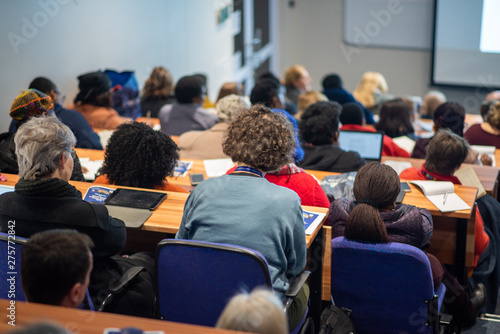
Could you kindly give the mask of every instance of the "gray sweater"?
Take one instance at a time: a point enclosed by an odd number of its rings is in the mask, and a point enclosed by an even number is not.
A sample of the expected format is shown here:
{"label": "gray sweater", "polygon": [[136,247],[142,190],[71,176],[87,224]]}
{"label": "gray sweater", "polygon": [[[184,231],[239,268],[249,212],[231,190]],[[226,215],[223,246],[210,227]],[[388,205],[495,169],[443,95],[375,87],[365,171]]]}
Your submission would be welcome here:
{"label": "gray sweater", "polygon": [[237,245],[255,250],[263,254],[268,262],[274,289],[284,297],[284,292],[288,289],[290,281],[303,271],[306,263],[306,247],[303,214],[299,198],[296,193],[286,188],[277,186],[260,177],[231,174],[205,180],[192,191],[185,205],[181,226],[176,236],[177,239],[189,239]]}

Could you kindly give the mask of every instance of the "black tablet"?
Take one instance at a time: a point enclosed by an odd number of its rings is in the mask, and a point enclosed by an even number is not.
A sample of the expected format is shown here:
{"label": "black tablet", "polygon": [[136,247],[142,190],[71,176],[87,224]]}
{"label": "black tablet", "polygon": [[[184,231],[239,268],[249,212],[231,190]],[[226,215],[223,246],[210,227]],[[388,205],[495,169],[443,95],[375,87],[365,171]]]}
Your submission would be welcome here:
{"label": "black tablet", "polygon": [[105,200],[104,205],[114,205],[119,206],[136,208],[153,210],[166,198],[167,194],[165,193],[153,192],[120,188],[118,188]]}

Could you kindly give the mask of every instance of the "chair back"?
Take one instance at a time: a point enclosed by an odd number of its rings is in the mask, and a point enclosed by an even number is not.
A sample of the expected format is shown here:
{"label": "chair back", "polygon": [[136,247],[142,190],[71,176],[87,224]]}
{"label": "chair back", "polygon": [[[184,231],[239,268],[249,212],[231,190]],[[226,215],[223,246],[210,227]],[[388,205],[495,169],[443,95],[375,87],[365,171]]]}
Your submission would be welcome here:
{"label": "chair back", "polygon": [[27,242],[27,239],[6,233],[0,232],[0,282],[0,298],[21,301],[26,301],[24,293],[22,289],[21,274],[21,254],[23,245]]}
{"label": "chair back", "polygon": [[215,326],[218,318],[228,301],[237,293],[243,291],[249,291],[258,286],[272,287],[272,283],[267,262],[263,255],[256,251],[238,246],[205,242],[185,240],[165,239],[158,244],[156,253],[159,309],[165,320],[208,326]]}
{"label": "chair back", "polygon": [[[373,244],[354,242],[340,237],[332,240],[331,291],[333,301],[337,307],[345,307],[352,310],[351,317],[358,333],[432,333],[436,323],[438,310],[437,301],[434,291],[430,264],[426,255],[416,247],[399,243]],[[434,314],[429,314],[431,308],[435,308]],[[432,304],[436,306],[427,307]]]}

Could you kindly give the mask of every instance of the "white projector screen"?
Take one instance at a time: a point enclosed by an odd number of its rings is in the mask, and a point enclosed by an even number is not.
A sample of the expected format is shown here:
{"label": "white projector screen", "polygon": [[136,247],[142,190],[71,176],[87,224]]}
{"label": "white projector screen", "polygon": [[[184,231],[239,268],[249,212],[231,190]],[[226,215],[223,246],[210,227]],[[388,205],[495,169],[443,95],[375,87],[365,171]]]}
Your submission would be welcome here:
{"label": "white projector screen", "polygon": [[493,88],[499,89],[500,85],[500,21],[498,17],[500,10],[500,0],[436,0],[432,70],[432,85],[442,85]]}

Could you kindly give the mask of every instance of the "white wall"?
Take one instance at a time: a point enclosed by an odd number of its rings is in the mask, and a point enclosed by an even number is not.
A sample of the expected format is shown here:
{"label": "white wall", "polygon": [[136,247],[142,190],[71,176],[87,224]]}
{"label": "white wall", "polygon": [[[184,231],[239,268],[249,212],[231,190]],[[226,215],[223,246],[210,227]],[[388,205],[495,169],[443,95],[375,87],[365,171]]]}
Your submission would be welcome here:
{"label": "white wall", "polygon": [[[390,93],[396,96],[413,95],[423,96],[430,88],[430,77],[431,51],[425,51],[367,47],[362,49],[357,49],[342,42],[343,13],[343,0],[295,0],[295,7],[289,8],[289,1],[279,1],[279,75],[283,75],[286,68],[294,64],[303,64],[308,70],[313,80],[313,89],[320,90],[322,77],[328,73],[336,72],[342,77],[346,90],[354,91],[364,71],[374,71],[381,72],[388,82]],[[437,88],[446,94],[448,99],[462,103],[468,111],[477,113],[481,102],[489,91],[482,89]],[[343,49],[348,51],[346,57]]]}
{"label": "white wall", "polygon": [[37,76],[45,76],[53,80],[66,97],[65,105],[72,101],[78,91],[77,75],[101,69],[134,70],[141,87],[154,66],[161,65],[169,69],[177,81],[182,76],[201,72],[208,75],[208,90],[211,98],[215,99],[222,83],[232,79],[232,65],[233,39],[230,19],[220,26],[216,25],[216,8],[230,0],[48,0],[1,0],[0,18],[0,133],[7,131],[10,120],[8,114],[12,102],[21,90],[27,89],[31,80]]}

